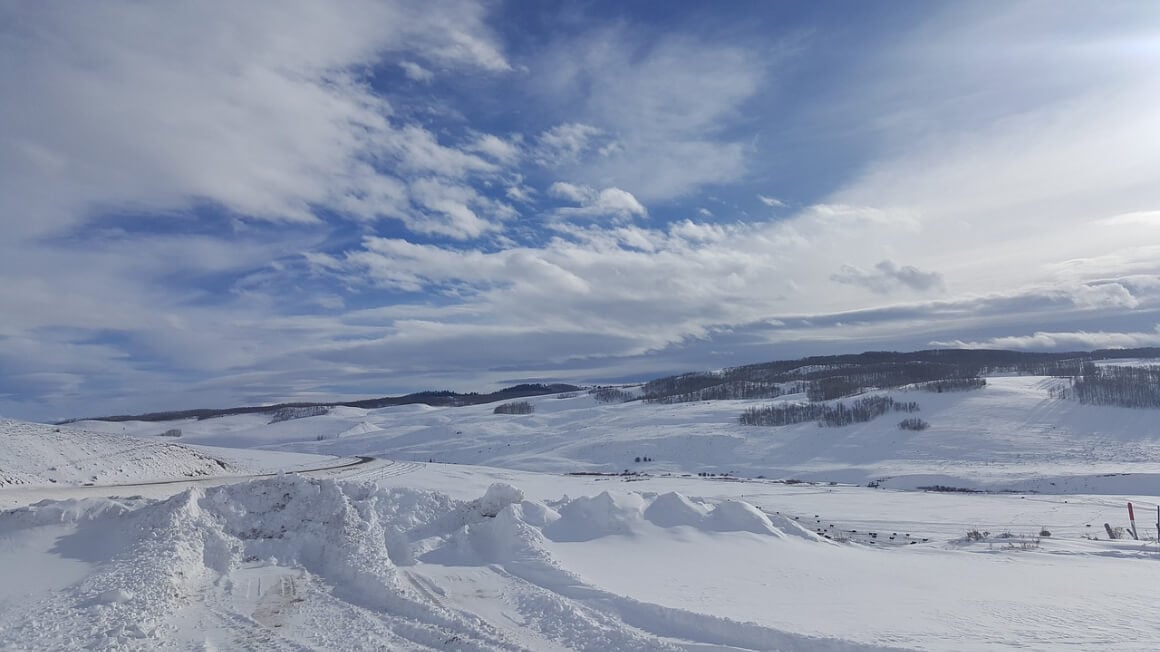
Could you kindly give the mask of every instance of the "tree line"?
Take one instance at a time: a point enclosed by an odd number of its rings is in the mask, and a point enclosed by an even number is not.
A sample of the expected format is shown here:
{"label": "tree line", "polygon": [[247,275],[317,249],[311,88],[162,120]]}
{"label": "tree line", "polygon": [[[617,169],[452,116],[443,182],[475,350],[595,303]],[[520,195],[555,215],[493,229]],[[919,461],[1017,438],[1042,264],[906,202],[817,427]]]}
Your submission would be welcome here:
{"label": "tree line", "polygon": [[776,404],[746,409],[740,417],[740,424],[755,426],[783,426],[816,421],[819,426],[838,427],[869,421],[890,411],[913,413],[920,410],[916,402],[899,402],[888,396],[869,396],[852,402],[849,406],[841,402],[831,404],[819,403],[796,403]]}
{"label": "tree line", "polygon": [[1052,388],[1051,393],[1055,398],[1075,400],[1083,404],[1139,408],[1160,408],[1160,367],[1104,366],[1089,363],[1084,365],[1081,374],[1070,379],[1068,385]]}

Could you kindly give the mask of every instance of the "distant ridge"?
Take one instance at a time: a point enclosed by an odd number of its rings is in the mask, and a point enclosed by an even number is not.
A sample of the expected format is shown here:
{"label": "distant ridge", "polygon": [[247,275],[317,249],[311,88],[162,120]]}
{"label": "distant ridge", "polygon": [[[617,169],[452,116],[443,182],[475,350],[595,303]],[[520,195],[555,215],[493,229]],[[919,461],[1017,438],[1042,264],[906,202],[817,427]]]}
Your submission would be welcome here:
{"label": "distant ridge", "polygon": [[424,391],[397,397],[384,397],[351,401],[321,402],[292,402],[261,406],[251,406],[217,409],[196,409],[158,412],[135,415],[119,415],[70,419],[59,423],[66,424],[81,421],[146,421],[153,422],[192,419],[201,420],[231,415],[272,413],[287,408],[330,407],[349,407],[371,409],[400,405],[423,404],[434,406],[453,406],[472,405],[525,397],[576,391],[581,390],[578,386],[566,384],[519,384],[486,394],[445,391]]}
{"label": "distant ridge", "polygon": [[806,392],[811,401],[828,400],[856,394],[869,387],[887,388],[920,383],[959,383],[990,374],[1005,374],[1077,377],[1085,375],[1085,366],[1100,360],[1160,358],[1160,347],[1079,352],[1029,352],[983,349],[935,349],[910,352],[872,351],[856,354],[818,356],[746,365],[714,371],[691,372],[656,379],[644,384],[642,398],[648,402],[673,403],[709,400],[775,398],[789,391]]}
{"label": "distant ridge", "polygon": [[[642,400],[657,402],[675,402],[731,398],[771,398],[781,392],[780,385],[795,380],[808,381],[813,387],[816,399],[835,398],[852,393],[858,388],[858,381],[891,379],[895,384],[974,377],[991,373],[1011,373],[1054,376],[1080,376],[1085,363],[1103,360],[1160,358],[1160,347],[1060,352],[1032,352],[992,349],[934,349],[908,352],[876,351],[773,361],[733,367],[714,372],[690,372],[655,379],[644,384]],[[70,419],[59,423],[64,424],[86,420],[115,422],[124,421],[167,421],[187,419],[206,419],[231,415],[272,413],[284,408],[349,407],[369,409],[403,405],[422,404],[437,407],[473,405],[557,393],[581,391],[581,387],[569,384],[536,384],[517,384],[491,393],[439,391],[423,391],[402,396],[331,402],[290,402],[271,405],[213,409],[199,409]]]}

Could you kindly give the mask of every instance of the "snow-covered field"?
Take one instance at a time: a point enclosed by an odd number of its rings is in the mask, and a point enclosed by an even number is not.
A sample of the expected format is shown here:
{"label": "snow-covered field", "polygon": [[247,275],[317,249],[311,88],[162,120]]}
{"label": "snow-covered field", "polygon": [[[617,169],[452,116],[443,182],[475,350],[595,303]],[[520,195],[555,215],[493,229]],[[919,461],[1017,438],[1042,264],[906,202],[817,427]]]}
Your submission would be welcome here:
{"label": "snow-covered field", "polygon": [[[375,455],[410,461],[481,465],[546,472],[730,473],[737,476],[865,484],[875,479],[894,489],[938,485],[977,489],[1031,491],[1047,493],[1160,493],[1160,419],[1156,411],[1093,406],[1050,398],[1047,389],[1059,380],[1036,377],[994,377],[983,390],[960,392],[884,391],[900,401],[917,402],[928,430],[907,432],[896,426],[906,413],[890,413],[872,421],[839,428],[819,428],[814,422],[773,429],[738,425],[738,417],[745,408],[770,401],[717,401],[655,406],[638,402],[602,406],[586,395],[564,398],[548,396],[529,399],[536,411],[529,415],[495,415],[494,405],[442,408],[414,405],[371,410],[339,407],[327,415],[268,424],[265,414],[163,424],[80,422],[77,427],[143,436],[171,426],[183,429],[182,442],[331,455]],[[788,395],[775,402],[804,401],[804,395]]]}
{"label": "snow-covered field", "polygon": [[[589,397],[535,397],[532,415],[493,415],[494,405],[453,408],[334,409],[330,414],[270,424],[262,414],[166,424],[83,422],[70,429],[3,421],[0,474],[20,481],[0,490],[0,617],[0,649],[110,649],[795,650],[1156,649],[1160,630],[1149,595],[1160,576],[1155,507],[1160,499],[1160,416],[1156,411],[1084,406],[1048,397],[1048,378],[991,378],[983,390],[956,393],[892,392],[895,399],[919,402],[929,430],[899,431],[897,414],[843,428],[739,426],[735,417],[753,402],[731,401],[679,405],[597,404]],[[1104,525],[1127,527],[1126,502],[1134,502],[1140,539],[1108,540]],[[936,484],[1022,493],[936,493],[913,488]],[[221,471],[193,476],[171,457],[206,462]],[[155,436],[170,427],[183,429],[178,441]],[[639,475],[566,475],[572,472],[619,472],[628,469]]]}

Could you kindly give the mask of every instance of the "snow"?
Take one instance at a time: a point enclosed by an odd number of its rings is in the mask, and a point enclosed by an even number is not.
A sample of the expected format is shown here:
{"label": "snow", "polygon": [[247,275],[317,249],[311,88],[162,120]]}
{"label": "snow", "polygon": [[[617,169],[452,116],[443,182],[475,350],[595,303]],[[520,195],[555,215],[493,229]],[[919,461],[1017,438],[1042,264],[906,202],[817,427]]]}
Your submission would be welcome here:
{"label": "snow", "polygon": [[706,522],[709,528],[722,532],[741,531],[759,534],[773,534],[777,532],[770,520],[762,512],[752,505],[743,501],[735,500],[726,500],[715,506],[709,514]]}
{"label": "snow", "polygon": [[492,517],[498,515],[500,511],[508,505],[522,502],[524,498],[523,491],[507,483],[495,483],[490,486],[480,501],[479,509],[482,515]]}
{"label": "snow", "polygon": [[706,512],[705,508],[693,502],[678,492],[667,492],[658,496],[643,512],[643,517],[652,523],[661,527],[698,526],[704,522]]}
{"label": "snow", "polygon": [[11,485],[39,486],[50,485],[107,484],[219,475],[231,472],[231,467],[223,461],[185,446],[162,440],[152,440],[0,419],[0,487]]}
{"label": "snow", "polygon": [[[271,424],[265,414],[168,423],[81,423],[69,428],[3,421],[0,428],[0,552],[0,650],[49,649],[835,650],[1154,649],[1160,634],[1147,589],[1160,579],[1157,509],[1160,498],[1160,426],[1154,411],[1086,406],[1049,398],[1050,378],[1001,377],[976,392],[890,392],[896,399],[919,401],[929,431],[900,431],[890,416],[846,428],[745,428],[735,422],[745,400],[678,405],[598,404],[587,396],[534,398],[532,415],[493,415],[492,407],[348,409]],[[1108,540],[1103,526],[1127,527],[1126,502],[1134,503],[1141,540]],[[918,489],[937,485],[1008,493],[929,492]],[[182,428],[180,440],[156,436],[170,428]]]}
{"label": "snow", "polygon": [[[1048,493],[1160,493],[1160,423],[1153,411],[1087,405],[1050,398],[1048,388],[1056,379],[1016,376],[990,378],[982,390],[942,393],[900,390],[885,392],[900,401],[917,401],[930,428],[919,432],[899,430],[900,413],[841,428],[820,428],[813,422],[778,428],[740,426],[736,419],[746,407],[801,398],[782,397],[773,401],[721,401],[668,405],[642,403],[598,404],[589,396],[529,398],[534,415],[493,415],[494,404],[459,407],[404,406],[342,412],[267,425],[264,415],[245,415],[196,421],[105,424],[126,434],[145,435],[180,426],[183,443],[241,446],[335,456],[374,455],[402,461],[451,463],[545,472],[731,473],[736,476],[865,484],[873,480],[901,490],[937,485],[971,489],[1029,491]],[[1128,472],[1135,480],[1113,479]]]}

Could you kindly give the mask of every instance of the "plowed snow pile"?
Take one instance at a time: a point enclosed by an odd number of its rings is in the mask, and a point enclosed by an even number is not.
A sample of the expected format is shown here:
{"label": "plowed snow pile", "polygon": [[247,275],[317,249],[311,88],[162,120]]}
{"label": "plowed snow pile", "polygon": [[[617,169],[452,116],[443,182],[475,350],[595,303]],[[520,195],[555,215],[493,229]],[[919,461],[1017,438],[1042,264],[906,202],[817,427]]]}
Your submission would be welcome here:
{"label": "plowed snow pile", "polygon": [[202,477],[227,473],[231,470],[227,464],[191,448],[170,442],[8,420],[0,420],[0,487],[15,485],[34,486],[96,484],[118,484]]}
{"label": "plowed snow pile", "polygon": [[[287,475],[209,489],[192,488],[160,503],[139,498],[48,501],[0,514],[0,539],[20,543],[41,528],[65,528],[50,553],[92,564],[91,572],[70,586],[27,599],[0,593],[0,649],[421,649],[500,650],[583,649],[601,650],[684,649],[687,642],[757,649],[872,649],[840,641],[794,635],[752,624],[644,603],[589,587],[555,561],[545,545],[550,540],[578,541],[646,532],[684,519],[677,527],[760,532],[775,541],[780,532],[759,510],[745,503],[723,503],[711,509],[674,493],[655,500],[638,494],[605,494],[548,504],[526,500],[516,487],[496,483],[478,501],[455,501],[440,493]],[[476,613],[467,599],[454,602],[455,586],[466,578],[498,597]]]}

